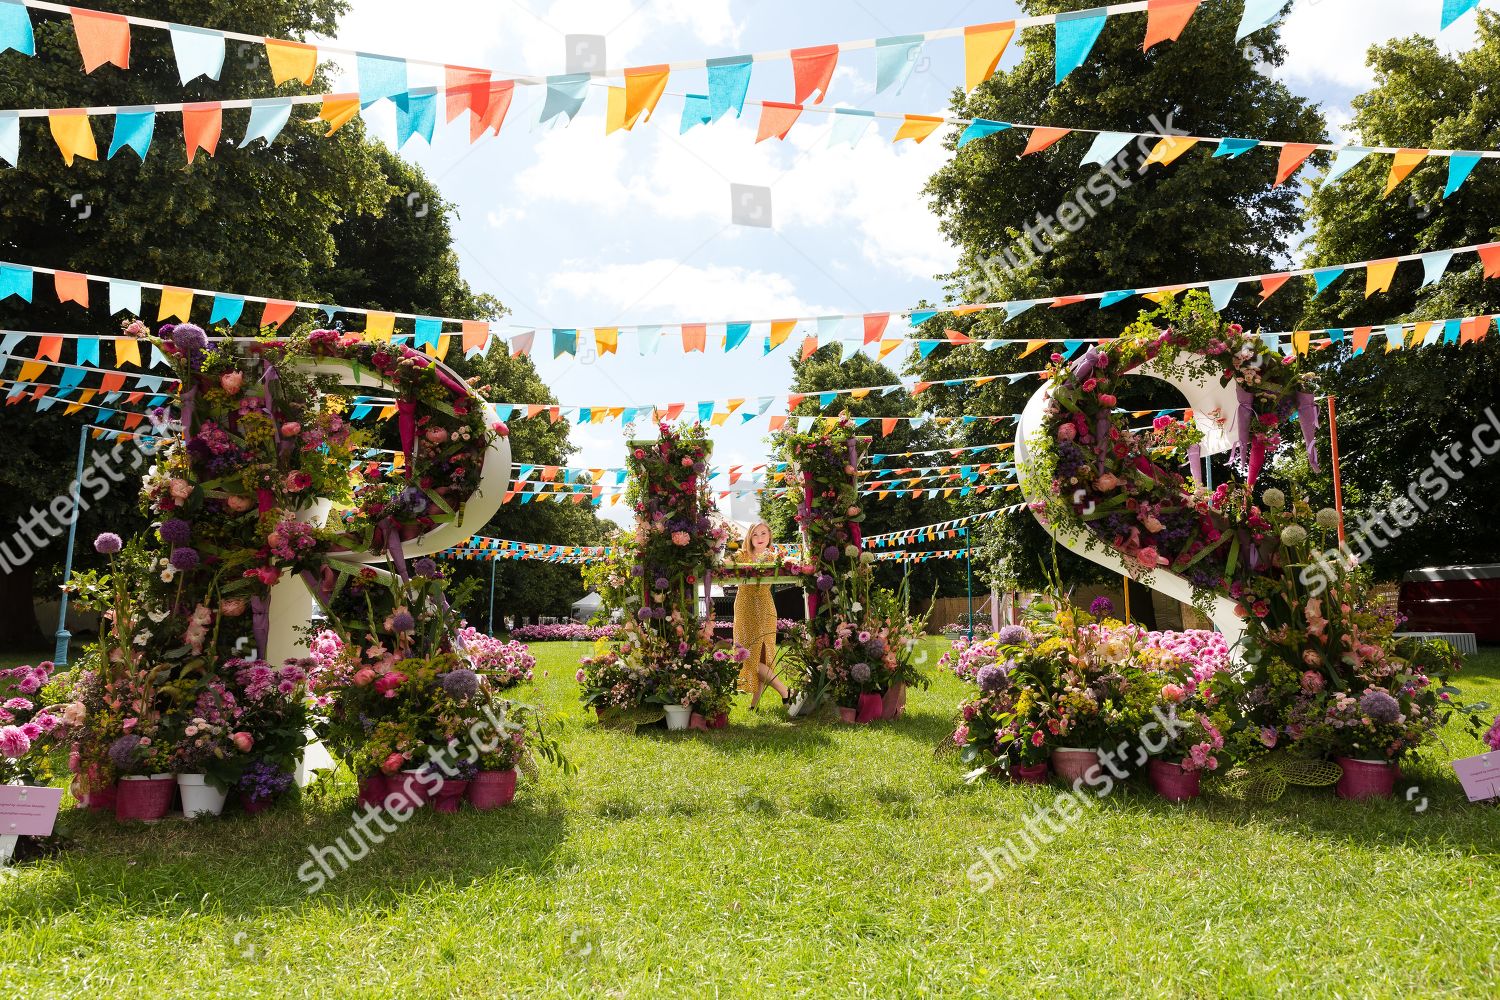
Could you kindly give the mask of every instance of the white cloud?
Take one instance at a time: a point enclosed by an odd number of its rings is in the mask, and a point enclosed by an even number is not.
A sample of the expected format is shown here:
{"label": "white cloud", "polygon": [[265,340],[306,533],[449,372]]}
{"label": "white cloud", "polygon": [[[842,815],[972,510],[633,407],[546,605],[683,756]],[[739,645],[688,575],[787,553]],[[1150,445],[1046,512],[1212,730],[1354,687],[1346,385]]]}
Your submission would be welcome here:
{"label": "white cloud", "polygon": [[1297,3],[1282,24],[1281,37],[1289,52],[1280,74],[1293,84],[1332,84],[1364,90],[1373,83],[1373,74],[1365,63],[1369,46],[1412,34],[1435,37],[1440,50],[1447,52],[1466,49],[1475,44],[1474,19],[1468,16],[1440,34],[1438,3],[1412,3],[1408,0],[1362,0],[1357,4],[1309,0]]}
{"label": "white cloud", "polygon": [[827,311],[825,307],[809,304],[797,295],[794,283],[786,275],[737,266],[696,266],[660,258],[632,263],[616,263],[593,268],[571,261],[549,275],[542,293],[544,306],[558,296],[567,301],[590,300],[619,311],[616,321],[625,322],[627,316],[643,321],[666,317],[684,318],[701,317],[705,322],[731,317],[766,318],[776,316],[802,316]]}

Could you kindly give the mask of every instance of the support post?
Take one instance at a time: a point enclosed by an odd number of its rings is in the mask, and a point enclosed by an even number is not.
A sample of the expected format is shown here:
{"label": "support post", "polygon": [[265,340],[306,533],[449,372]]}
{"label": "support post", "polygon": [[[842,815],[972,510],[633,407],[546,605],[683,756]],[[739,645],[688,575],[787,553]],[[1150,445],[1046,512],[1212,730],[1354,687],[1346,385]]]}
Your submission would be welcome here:
{"label": "support post", "polygon": [[1336,397],[1331,395],[1328,398],[1329,427],[1334,500],[1338,520],[1337,533],[1341,547],[1345,542],[1344,509],[1342,503],[1340,460],[1336,424],[1335,405]]}
{"label": "support post", "polygon": [[965,541],[965,550],[967,601],[968,610],[967,615],[967,638],[972,641],[974,633],[973,580],[971,552],[968,529],[964,528],[963,533]]}
{"label": "support post", "polygon": [[496,570],[498,561],[492,555],[491,560],[491,575],[489,601],[488,622],[488,632],[493,637],[495,633],[494,607],[496,584]]}
{"label": "support post", "polygon": [[73,505],[66,547],[64,581],[59,606],[58,626],[55,635],[55,647],[53,660],[59,666],[67,666],[71,636],[66,624],[69,605],[69,596],[65,586],[70,582],[78,521],[81,515],[81,479],[84,469],[89,427],[86,423],[81,428],[75,475],[70,490]]}

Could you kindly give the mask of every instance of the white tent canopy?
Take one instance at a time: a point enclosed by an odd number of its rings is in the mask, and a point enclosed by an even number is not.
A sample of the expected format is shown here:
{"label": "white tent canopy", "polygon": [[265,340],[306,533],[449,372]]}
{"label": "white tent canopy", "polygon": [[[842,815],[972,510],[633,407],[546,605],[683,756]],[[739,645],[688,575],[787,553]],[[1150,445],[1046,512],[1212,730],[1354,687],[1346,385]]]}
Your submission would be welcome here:
{"label": "white tent canopy", "polygon": [[592,592],[572,604],[572,616],[575,620],[583,622],[587,621],[599,610],[603,603],[602,599],[597,592]]}

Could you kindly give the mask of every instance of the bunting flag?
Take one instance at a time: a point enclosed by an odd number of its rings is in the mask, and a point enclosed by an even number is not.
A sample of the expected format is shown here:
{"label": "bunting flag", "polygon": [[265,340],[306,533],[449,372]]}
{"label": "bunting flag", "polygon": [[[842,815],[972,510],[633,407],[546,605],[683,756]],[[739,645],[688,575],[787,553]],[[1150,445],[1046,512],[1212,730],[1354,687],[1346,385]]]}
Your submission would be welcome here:
{"label": "bunting flag", "polygon": [[1056,31],[1054,84],[1060,84],[1074,70],[1081,66],[1087,58],[1104,27],[1108,13],[1103,7],[1089,10],[1071,11],[1057,14]]}
{"label": "bunting flag", "polygon": [[791,54],[794,82],[794,92],[793,103],[800,106],[806,104],[809,97],[816,93],[814,104],[821,103],[826,96],[839,58],[839,47],[834,44],[793,50]]}
{"label": "bunting flag", "polygon": [[1149,0],[1147,25],[1142,47],[1143,51],[1147,51],[1160,42],[1177,40],[1186,25],[1197,9],[1201,0]]}
{"label": "bunting flag", "polygon": [[130,21],[123,15],[76,8],[70,8],[75,35],[86,73],[91,73],[103,65],[111,64],[123,69],[129,69],[130,43]]}
{"label": "bunting flag", "polygon": [[1014,22],[1003,22],[964,27],[965,69],[965,89],[970,92],[974,90],[994,73],[1016,30]]}
{"label": "bunting flag", "polygon": [[1276,175],[1275,186],[1279,186],[1291,177],[1313,152],[1319,148],[1316,144],[1300,143],[1289,143],[1281,148]]}
{"label": "bunting flag", "polygon": [[219,103],[205,103],[186,106],[183,110],[183,123],[187,149],[187,160],[190,165],[193,161],[196,151],[203,150],[211,157],[216,150],[222,127],[222,111]]}
{"label": "bunting flag", "polygon": [[761,110],[756,139],[757,143],[772,137],[783,140],[801,115],[803,109],[801,105],[772,102],[761,102]]}
{"label": "bunting flag", "polygon": [[265,38],[263,42],[272,76],[273,83],[277,85],[295,80],[305,85],[310,85],[315,75],[319,52],[314,46],[299,42]]}
{"label": "bunting flag", "polygon": [[939,117],[908,114],[905,118],[900,128],[894,137],[892,142],[898,142],[904,139],[910,139],[920,144],[935,131],[944,124],[944,119]]}

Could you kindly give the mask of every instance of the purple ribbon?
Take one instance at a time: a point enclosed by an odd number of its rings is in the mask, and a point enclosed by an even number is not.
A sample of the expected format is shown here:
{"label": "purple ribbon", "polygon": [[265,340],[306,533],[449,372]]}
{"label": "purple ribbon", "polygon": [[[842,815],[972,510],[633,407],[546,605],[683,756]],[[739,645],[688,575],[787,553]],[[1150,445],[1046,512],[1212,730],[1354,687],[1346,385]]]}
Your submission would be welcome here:
{"label": "purple ribbon", "polygon": [[1231,450],[1230,461],[1243,469],[1247,466],[1250,455],[1250,440],[1252,428],[1255,418],[1252,395],[1241,385],[1236,384],[1236,391],[1238,402],[1238,419],[1239,443]]}
{"label": "purple ribbon", "polygon": [[1081,382],[1089,379],[1100,366],[1100,353],[1096,345],[1091,345],[1083,356],[1071,364],[1071,373],[1076,381]]}
{"label": "purple ribbon", "polygon": [[264,660],[268,653],[268,645],[270,597],[257,595],[250,598],[250,602],[252,613],[252,629],[258,655]]}
{"label": "purple ribbon", "polygon": [[386,518],[379,523],[384,535],[385,550],[389,555],[400,579],[404,582],[409,580],[409,575],[405,560],[399,526],[394,518]]}
{"label": "purple ribbon", "polygon": [[413,475],[413,459],[416,429],[416,400],[399,400],[397,404],[398,426],[402,450],[405,462],[405,474],[409,481]]}
{"label": "purple ribbon", "polygon": [[1298,392],[1297,397],[1297,406],[1304,444],[1310,468],[1314,472],[1320,472],[1316,443],[1316,434],[1319,424],[1319,415],[1314,396],[1307,392]]}
{"label": "purple ribbon", "polygon": [[1200,444],[1195,443],[1188,447],[1187,456],[1190,474],[1195,484],[1202,486],[1204,481],[1201,466],[1202,452]]}
{"label": "purple ribbon", "polygon": [[196,398],[198,391],[196,380],[190,375],[181,393],[181,420],[184,437],[190,437],[192,433],[192,427]]}

